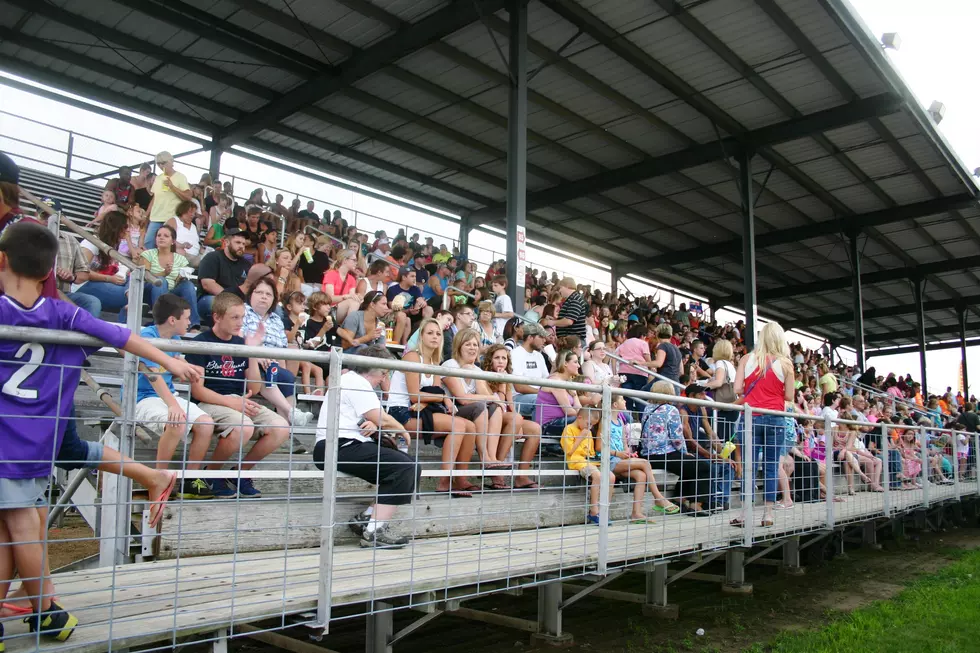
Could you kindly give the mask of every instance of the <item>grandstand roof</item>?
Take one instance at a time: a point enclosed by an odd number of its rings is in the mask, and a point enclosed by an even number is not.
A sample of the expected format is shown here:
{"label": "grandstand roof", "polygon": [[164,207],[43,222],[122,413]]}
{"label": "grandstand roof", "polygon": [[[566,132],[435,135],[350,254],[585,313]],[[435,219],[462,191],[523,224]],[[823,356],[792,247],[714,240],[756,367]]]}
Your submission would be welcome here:
{"label": "grandstand roof", "polygon": [[[745,147],[754,151],[759,301],[786,322],[846,342],[852,338],[848,235],[860,229],[868,346],[915,342],[911,278],[926,278],[926,327],[932,334],[955,333],[960,305],[980,316],[972,288],[980,283],[980,214],[976,184],[845,0],[531,0],[529,5],[528,232],[533,238],[618,267],[620,274],[645,274],[733,306],[742,301],[740,200],[731,158]],[[161,0],[0,0],[0,69],[208,134],[225,149],[238,144],[469,217],[475,223],[500,224],[505,213],[508,77],[505,0]]]}

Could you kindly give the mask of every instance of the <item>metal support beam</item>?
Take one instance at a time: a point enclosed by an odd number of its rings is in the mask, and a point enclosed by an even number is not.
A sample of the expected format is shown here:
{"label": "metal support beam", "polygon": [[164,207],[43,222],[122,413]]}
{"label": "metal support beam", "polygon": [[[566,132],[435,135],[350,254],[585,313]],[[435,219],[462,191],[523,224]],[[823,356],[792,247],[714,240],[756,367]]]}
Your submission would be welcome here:
{"label": "metal support beam", "polygon": [[611,292],[614,297],[618,294],[619,290],[619,286],[620,274],[618,266],[613,265],[611,269],[611,277],[610,286]]}
{"label": "metal support beam", "polygon": [[646,573],[646,601],[642,608],[643,615],[675,620],[679,617],[678,605],[668,603],[668,563],[664,561],[654,564],[652,570],[648,569]]}
{"label": "metal support beam", "polygon": [[755,229],[753,193],[753,182],[751,166],[752,152],[744,149],[738,155],[738,183],[740,192],[743,223],[742,236],[742,260],[744,287],[744,311],[746,320],[744,338],[746,348],[750,351],[755,347],[757,320]]}
{"label": "metal support beam", "polygon": [[[980,295],[971,295],[958,298],[950,298],[923,302],[925,312],[956,310],[980,304]],[[784,327],[788,329],[795,328],[802,328],[850,323],[852,316],[850,312],[835,313],[786,323]],[[917,309],[916,304],[904,304],[885,308],[864,311],[863,316],[865,320],[869,320],[906,315],[914,315]],[[868,336],[864,338],[867,343],[873,336]],[[867,283],[863,277],[862,287]]]}
{"label": "metal support beam", "polygon": [[858,367],[863,373],[865,366],[864,327],[861,276],[861,264],[860,259],[861,253],[858,246],[858,233],[853,233],[849,239],[852,276],[852,290],[854,306],[853,310],[854,320],[854,342]]}
{"label": "metal support beam", "polygon": [[212,180],[217,180],[219,176],[221,156],[223,151],[217,141],[214,141],[210,151],[209,173],[210,173]]}
{"label": "metal support beam", "polygon": [[511,82],[509,92],[507,179],[507,267],[508,289],[512,299],[514,312],[520,316],[524,311],[524,297],[526,253],[527,150],[527,0],[508,0],[509,26],[509,65]]}
{"label": "metal support beam", "polygon": [[914,303],[916,306],[916,325],[918,333],[917,336],[920,365],[920,379],[922,391],[924,398],[928,393],[926,363],[925,320],[923,300],[925,281],[923,277],[918,277],[911,280],[913,289]]}
{"label": "metal support beam", "polygon": [[726,552],[726,580],[722,587],[723,593],[744,595],[751,594],[753,590],[752,584],[745,582],[745,551],[742,549],[731,549]]}
{"label": "metal support beam", "polygon": [[573,641],[572,635],[562,631],[562,581],[557,579],[538,586],[538,631],[530,636],[532,644],[542,643],[552,647],[563,647],[572,645]]}
{"label": "metal support beam", "polygon": [[458,241],[459,243],[459,253],[461,258],[468,260],[469,256],[469,236],[471,229],[468,216],[462,216],[460,221]]}
{"label": "metal support beam", "polygon": [[374,611],[367,615],[366,622],[366,628],[365,649],[366,653],[392,653],[390,644],[394,635],[393,620],[393,606],[385,602],[375,602],[372,607]]}
{"label": "metal support beam", "polygon": [[957,309],[958,317],[960,341],[963,391],[964,397],[969,398],[970,394],[969,390],[968,375],[968,365],[966,353],[966,307],[962,306]]}
{"label": "metal support beam", "polygon": [[[708,143],[695,145],[676,152],[646,159],[636,164],[597,173],[589,177],[532,193],[528,198],[529,210],[543,208],[644,180],[717,161],[723,157],[722,151],[733,152],[745,146],[759,148],[799,139],[814,133],[831,130],[878,116],[891,114],[901,108],[901,100],[892,94],[882,94],[740,134],[737,138],[730,137]],[[505,207],[498,204],[477,211],[473,216],[483,223],[503,216]]]}
{"label": "metal support beam", "polygon": [[800,536],[792,536],[785,541],[782,547],[782,563],[781,570],[787,575],[797,576],[805,574],[805,568],[801,564],[801,557]]}
{"label": "metal support beam", "polygon": [[[881,355],[879,356],[907,353],[916,353],[920,350],[918,344],[902,346],[878,348],[869,353],[869,355]],[[939,342],[926,345],[926,351],[939,351],[951,349],[961,348],[961,344],[958,339],[948,342]],[[966,342],[966,347],[980,346],[980,338],[969,338]]]}

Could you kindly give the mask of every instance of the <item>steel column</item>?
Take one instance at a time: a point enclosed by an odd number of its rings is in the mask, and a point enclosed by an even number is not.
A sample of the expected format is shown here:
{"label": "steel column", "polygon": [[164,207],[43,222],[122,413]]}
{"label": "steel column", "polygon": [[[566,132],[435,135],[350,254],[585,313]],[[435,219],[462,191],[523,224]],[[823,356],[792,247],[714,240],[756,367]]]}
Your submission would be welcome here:
{"label": "steel column", "polygon": [[912,280],[914,303],[916,307],[916,317],[917,339],[920,363],[920,379],[922,392],[924,399],[928,393],[926,365],[925,322],[923,300],[925,279],[920,277]]}
{"label": "steel column", "polygon": [[210,152],[209,173],[213,181],[219,178],[221,154],[222,155],[223,150],[215,139],[211,146]]}
{"label": "steel column", "polygon": [[[509,96],[507,174],[507,267],[508,287],[513,303],[513,309],[516,314],[524,314],[524,268],[527,261],[518,259],[518,235],[524,238],[526,221],[527,147],[527,0],[510,0],[507,5],[509,17],[509,69],[511,81]],[[526,251],[526,243],[520,243],[520,251]]]}
{"label": "steel column", "polygon": [[962,369],[962,378],[964,399],[968,400],[970,395],[969,391],[968,374],[968,367],[966,351],[966,329],[967,325],[966,310],[966,306],[960,306],[957,310],[958,316]]}
{"label": "steel column", "polygon": [[[332,610],[332,583],[334,538],[333,534],[336,505],[336,464],[339,441],[340,386],[342,367],[342,351],[338,348],[333,348],[330,353],[327,396],[322,409],[328,411],[325,425],[324,472],[321,507],[321,533],[316,625],[324,633],[328,633]],[[368,637],[371,642],[371,628],[369,620]],[[387,626],[390,631],[390,613],[384,613],[389,615]]]}
{"label": "steel column", "polygon": [[620,274],[617,266],[612,266],[610,276],[611,274],[610,286],[611,292],[614,297],[618,295],[618,291],[620,276]]}
{"label": "steel column", "polygon": [[470,222],[467,216],[462,216],[460,220],[458,242],[459,240],[459,253],[461,258],[465,260],[469,260],[469,242]]}
{"label": "steel column", "polygon": [[738,184],[741,197],[742,214],[743,220],[742,240],[744,292],[745,331],[743,335],[746,348],[751,351],[755,346],[757,319],[756,274],[755,238],[754,217],[753,182],[751,167],[752,152],[744,149],[738,154]]}
{"label": "steel column", "polygon": [[70,180],[71,176],[74,143],[74,134],[69,131],[66,154],[65,169],[65,178]]}
{"label": "steel column", "polygon": [[858,236],[855,232],[849,239],[852,276],[852,290],[854,306],[854,341],[858,368],[863,372],[865,368],[864,323],[862,297],[860,251],[858,247]]}

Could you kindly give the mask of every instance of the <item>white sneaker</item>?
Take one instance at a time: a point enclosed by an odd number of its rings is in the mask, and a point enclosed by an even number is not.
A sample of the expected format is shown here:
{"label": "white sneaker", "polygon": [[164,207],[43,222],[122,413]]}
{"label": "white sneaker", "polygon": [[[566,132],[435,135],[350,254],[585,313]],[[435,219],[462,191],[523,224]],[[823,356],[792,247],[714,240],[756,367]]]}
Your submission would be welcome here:
{"label": "white sneaker", "polygon": [[291,416],[291,424],[298,427],[305,427],[309,422],[312,414],[302,411],[296,408],[293,408]]}

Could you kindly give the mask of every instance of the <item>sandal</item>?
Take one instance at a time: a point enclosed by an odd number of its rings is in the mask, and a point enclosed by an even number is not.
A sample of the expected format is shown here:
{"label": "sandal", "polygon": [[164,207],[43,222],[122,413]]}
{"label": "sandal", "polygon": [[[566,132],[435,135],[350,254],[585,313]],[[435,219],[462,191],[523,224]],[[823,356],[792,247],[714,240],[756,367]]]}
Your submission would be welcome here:
{"label": "sandal", "polygon": [[436,492],[440,494],[449,494],[453,498],[472,498],[472,493],[467,490],[458,490],[454,489],[440,490],[437,489]]}
{"label": "sandal", "polygon": [[744,528],[745,523],[744,519],[740,518],[735,518],[730,521],[730,526],[740,528]]}
{"label": "sandal", "polygon": [[497,483],[493,483],[489,486],[487,486],[488,489],[493,490],[509,490],[512,488],[505,484]]}
{"label": "sandal", "polygon": [[654,520],[644,517],[641,518],[631,519],[629,524],[642,525],[649,525],[657,523]]}
{"label": "sandal", "polygon": [[16,616],[19,615],[27,615],[33,613],[33,609],[29,608],[21,607],[11,603],[2,603],[0,606],[0,610],[8,611],[9,612]]}
{"label": "sandal", "polygon": [[538,483],[534,482],[529,483],[524,485],[515,485],[513,489],[537,489],[540,487]]}
{"label": "sandal", "polygon": [[671,515],[678,514],[681,510],[678,506],[670,502],[669,501],[667,506],[662,506],[654,504],[652,508],[655,511],[665,515]]}
{"label": "sandal", "polygon": [[777,502],[773,505],[775,510],[792,510],[796,503],[787,505],[781,502]]}
{"label": "sandal", "polygon": [[148,524],[150,528],[156,528],[160,522],[163,515],[163,509],[168,501],[173,490],[177,479],[176,473],[172,472],[168,472],[170,475],[170,480],[168,485],[157,497],[152,499],[152,504],[150,508],[149,520]]}
{"label": "sandal", "polygon": [[774,525],[774,520],[773,518],[769,518],[767,519],[765,518],[761,520],[761,527],[766,528],[773,527]]}

